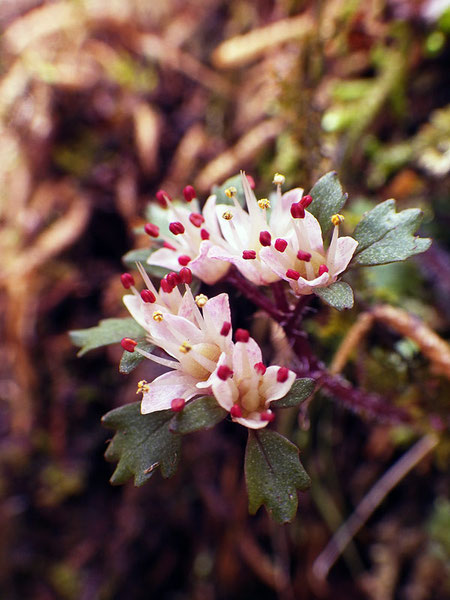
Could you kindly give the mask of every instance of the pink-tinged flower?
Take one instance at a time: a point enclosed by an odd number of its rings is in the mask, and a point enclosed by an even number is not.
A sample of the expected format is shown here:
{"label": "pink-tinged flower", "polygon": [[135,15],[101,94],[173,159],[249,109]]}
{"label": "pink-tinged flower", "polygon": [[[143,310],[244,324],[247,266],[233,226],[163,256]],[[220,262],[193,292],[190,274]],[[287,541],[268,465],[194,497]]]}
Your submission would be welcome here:
{"label": "pink-tinged flower", "polygon": [[[175,271],[179,270],[181,266],[189,266],[193,274],[206,283],[213,284],[223,277],[229,268],[229,264],[216,261],[208,258],[208,251],[213,245],[221,243],[221,236],[215,212],[215,196],[211,196],[206,202],[202,212],[199,212],[197,199],[193,197],[194,192],[189,189],[187,195],[185,187],[185,197],[191,198],[186,206],[175,205],[166,196],[167,214],[169,225],[170,236],[160,236],[164,241],[164,246],[152,253],[147,260],[148,264],[157,265]],[[147,227],[150,236],[156,231],[154,227]]]}
{"label": "pink-tinged flower", "polygon": [[304,190],[297,188],[281,194],[281,182],[277,180],[277,200],[268,218],[268,212],[271,207],[268,199],[257,200],[244,173],[242,173],[242,182],[246,201],[247,211],[242,208],[236,199],[232,190],[229,195],[234,201],[234,206],[218,204],[215,208],[223,239],[222,244],[214,245],[209,251],[209,257],[232,263],[245,277],[257,285],[266,285],[281,278],[265,263],[260,260],[260,250],[269,247],[279,238],[289,237],[290,233],[291,219],[290,211],[292,204],[300,202]]}
{"label": "pink-tinged flower", "polygon": [[344,218],[340,215],[334,215],[332,219],[334,230],[328,250],[324,250],[321,227],[316,218],[309,211],[304,211],[304,217],[296,210],[292,211],[291,228],[294,233],[283,248],[274,246],[263,248],[260,252],[261,260],[281,278],[287,281],[296,295],[305,295],[313,293],[315,289],[330,286],[347,267],[359,242],[351,237],[339,237],[339,225]]}
{"label": "pink-tinged flower", "polygon": [[134,278],[132,285],[128,277],[121,276],[122,281],[124,278],[127,285],[126,289],[130,289],[133,294],[128,294],[123,297],[123,301],[132,316],[146,331],[150,332],[150,326],[153,321],[153,315],[156,310],[166,313],[170,313],[177,314],[186,318],[191,318],[193,313],[192,304],[186,294],[182,295],[179,290],[177,285],[171,285],[165,277],[161,282],[161,286],[158,292],[149,277],[140,263],[137,263],[137,267],[146,286],[141,292],[136,289],[134,283]]}
{"label": "pink-tinged flower", "polygon": [[[253,338],[248,338],[247,342],[239,341],[235,343],[231,351],[222,353],[218,362],[218,367],[211,377],[212,391],[219,404],[230,413],[232,420],[252,429],[264,428],[275,417],[270,408],[270,403],[285,396],[290,389],[296,377],[295,373],[285,367],[274,366],[264,367],[261,350]],[[247,339],[245,336],[239,339]]]}
{"label": "pink-tinged flower", "polygon": [[141,408],[143,414],[167,409],[180,410],[181,399],[188,400],[198,395],[211,393],[211,376],[217,367],[217,362],[222,353],[228,354],[232,345],[231,336],[231,319],[228,294],[221,294],[208,300],[207,296],[199,295],[194,299],[190,289],[186,287],[178,315],[168,311],[164,312],[154,303],[150,318],[142,318],[142,308],[135,301],[127,300],[126,304],[132,316],[148,331],[148,340],[166,352],[172,358],[164,358],[147,352],[135,346],[133,350],[138,352],[147,358],[172,370],[158,377],[152,382],[141,382],[137,391],[143,393]]}

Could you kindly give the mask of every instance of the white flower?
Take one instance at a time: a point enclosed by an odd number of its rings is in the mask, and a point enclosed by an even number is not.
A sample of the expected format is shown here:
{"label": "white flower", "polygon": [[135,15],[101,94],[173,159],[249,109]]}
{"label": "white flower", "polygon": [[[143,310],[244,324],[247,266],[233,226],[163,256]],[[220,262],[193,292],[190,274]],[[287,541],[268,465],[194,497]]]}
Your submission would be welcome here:
{"label": "white flower", "polygon": [[225,409],[229,411],[233,420],[251,429],[257,429],[265,427],[275,417],[270,408],[270,403],[285,396],[290,389],[296,377],[295,373],[285,367],[271,366],[266,368],[262,362],[262,353],[258,345],[245,330],[236,330],[236,340],[231,352],[221,354],[218,362],[218,366],[211,378],[212,391],[219,404]]}
{"label": "white flower", "polygon": [[[215,212],[215,196],[211,196],[206,202],[202,212],[199,212],[197,199],[190,201],[186,207],[174,205],[166,195],[165,199],[167,206],[169,225],[171,236],[161,236],[164,241],[164,247],[154,251],[147,260],[148,264],[156,265],[177,271],[180,267],[188,265],[194,275],[207,284],[213,284],[223,277],[230,267],[226,262],[220,263],[209,258],[208,252],[212,246],[221,243],[221,236]],[[159,237],[159,231],[157,227],[147,223],[146,230],[152,237]]]}
{"label": "white flower", "polygon": [[234,202],[234,206],[219,204],[215,206],[216,213],[223,239],[221,243],[213,246],[209,251],[208,257],[231,263],[248,279],[257,285],[266,285],[280,279],[280,275],[273,270],[264,262],[260,260],[260,251],[275,242],[279,238],[288,238],[291,218],[290,211],[291,205],[298,202],[302,199],[303,189],[297,188],[289,191],[282,195],[281,190],[282,176],[278,175],[275,181],[277,185],[277,200],[273,209],[267,219],[267,212],[270,207],[270,203],[268,199],[257,200],[244,173],[242,173],[242,181],[247,208],[247,212],[240,206],[233,193],[229,193]]}
{"label": "white flower", "polygon": [[296,295],[305,295],[313,293],[315,289],[330,286],[347,267],[353,255],[358,244],[356,240],[348,236],[339,238],[339,225],[344,218],[340,215],[333,215],[332,220],[334,229],[330,245],[327,251],[324,250],[321,227],[316,218],[299,204],[291,208],[291,223],[293,234],[282,247],[276,245],[263,248],[260,253],[262,261],[281,278],[287,281]]}
{"label": "white flower", "polygon": [[228,353],[231,347],[231,319],[228,294],[221,294],[208,300],[204,295],[193,298],[190,288],[186,286],[186,291],[178,306],[178,314],[173,313],[156,303],[142,303],[136,295],[125,296],[124,301],[131,314],[147,331],[149,341],[165,351],[172,359],[163,358],[142,350],[131,340],[125,339],[124,349],[135,350],[150,360],[168,367],[172,370],[158,377],[151,383],[141,382],[138,389],[143,395],[141,410],[142,414],[169,409],[179,410],[184,406],[184,402],[200,394],[211,393],[211,375],[217,367],[217,361],[223,352]]}

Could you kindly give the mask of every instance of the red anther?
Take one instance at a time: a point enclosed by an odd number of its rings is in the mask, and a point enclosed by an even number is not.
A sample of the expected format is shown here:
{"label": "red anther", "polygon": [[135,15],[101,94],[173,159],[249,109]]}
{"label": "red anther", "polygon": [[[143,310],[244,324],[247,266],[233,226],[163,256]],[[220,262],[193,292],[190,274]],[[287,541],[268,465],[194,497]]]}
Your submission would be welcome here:
{"label": "red anther", "polygon": [[305,209],[312,203],[313,199],[311,195],[305,195],[300,201],[301,206]]}
{"label": "red anther", "polygon": [[202,224],[205,220],[203,216],[201,214],[197,213],[190,213],[189,218],[190,222],[196,227],[200,228]]}
{"label": "red anther", "polygon": [[181,283],[181,278],[179,274],[175,272],[170,272],[170,273],[166,275],[167,280],[169,283],[173,288]]}
{"label": "red anther", "polygon": [[143,301],[147,303],[153,303],[156,301],[156,297],[152,291],[147,289],[143,289],[140,293],[140,295]]}
{"label": "red anther", "polygon": [[187,265],[191,260],[192,259],[188,256],[186,255],[182,255],[178,257],[178,263],[182,266],[187,266]]}
{"label": "red anther", "polygon": [[222,326],[220,333],[223,336],[227,336],[229,333],[231,329],[231,323],[226,321],[225,321]]}
{"label": "red anther", "polygon": [[170,293],[173,291],[174,287],[166,278],[162,278],[164,279],[161,279],[160,286],[162,290],[166,293]]}
{"label": "red anther", "polygon": [[300,276],[299,272],[295,270],[292,269],[288,269],[286,272],[286,277],[290,278],[291,279],[298,280]]}
{"label": "red anther", "polygon": [[271,234],[267,231],[261,231],[259,236],[259,240],[262,246],[266,246],[266,247],[271,245]]}
{"label": "red anther", "polygon": [[145,232],[150,236],[153,237],[157,238],[159,235],[159,227],[156,225],[151,223],[147,223],[144,227]]}
{"label": "red anther", "polygon": [[233,375],[233,371],[226,365],[221,365],[217,370],[217,375],[221,380],[226,381],[227,379]]}
{"label": "red anther", "polygon": [[250,175],[246,175],[248,181],[251,189],[255,189],[255,182],[252,176]]}
{"label": "red anther", "polygon": [[281,367],[278,369],[277,376],[277,382],[282,383],[283,383],[288,379],[289,373],[289,369],[285,367]]}
{"label": "red anther", "polygon": [[260,417],[262,421],[273,422],[275,418],[275,414],[273,412],[269,411],[265,411],[261,413]]}
{"label": "red anther", "polygon": [[297,258],[302,261],[306,262],[310,262],[311,258],[312,255],[310,253],[300,250],[299,250],[297,254]]}
{"label": "red anther", "polygon": [[254,365],[254,367],[255,371],[260,375],[264,375],[266,371],[266,367],[265,366],[262,362],[259,362]]}
{"label": "red anther", "polygon": [[242,254],[242,258],[247,260],[256,259],[256,252],[253,250],[244,250]]}
{"label": "red anther", "polygon": [[173,245],[166,241],[164,241],[163,246],[163,247],[171,250],[176,251],[176,249]]}
{"label": "red anther", "polygon": [[276,250],[280,252],[284,252],[287,246],[287,241],[282,238],[278,238],[275,242],[274,246]]}
{"label": "red anther", "polygon": [[237,342],[241,342],[246,343],[249,341],[250,335],[248,331],[244,329],[237,329],[235,333],[235,341]]}
{"label": "red anther", "polygon": [[191,202],[195,197],[196,199],[196,193],[194,187],[191,185],[187,185],[183,190],[183,194],[186,201],[187,202]]}
{"label": "red anther", "polygon": [[184,398],[176,398],[171,401],[171,410],[174,412],[181,412],[185,406],[186,402]]}
{"label": "red anther", "polygon": [[305,216],[305,210],[303,206],[302,206],[300,202],[291,205],[291,209],[290,209],[292,217],[297,218],[304,218]]}
{"label": "red anther", "polygon": [[131,353],[134,352],[137,342],[134,340],[130,338],[123,338],[120,343],[123,349]]}
{"label": "red anther", "polygon": [[124,288],[128,289],[132,286],[134,286],[135,282],[133,277],[131,274],[127,273],[123,273],[120,277],[121,282]]}
{"label": "red anther", "polygon": [[181,282],[186,284],[190,284],[192,281],[192,272],[189,268],[185,267],[184,267],[180,270],[179,274],[181,278]]}
{"label": "red anther", "polygon": [[201,229],[200,234],[202,240],[207,240],[211,237],[210,236],[209,232],[205,229]]}
{"label": "red anther", "polygon": [[185,232],[185,229],[181,222],[171,222],[169,225],[169,229],[171,233],[175,235],[182,234]]}
{"label": "red anther", "polygon": [[231,407],[230,412],[231,417],[235,418],[239,418],[242,417],[242,412],[241,407],[237,404],[235,404]]}
{"label": "red anther", "polygon": [[162,208],[166,208],[167,206],[167,200],[171,201],[171,198],[167,192],[161,189],[156,194],[156,198],[158,202]]}
{"label": "red anther", "polygon": [[318,276],[320,276],[325,273],[329,272],[327,265],[323,264],[319,265]]}

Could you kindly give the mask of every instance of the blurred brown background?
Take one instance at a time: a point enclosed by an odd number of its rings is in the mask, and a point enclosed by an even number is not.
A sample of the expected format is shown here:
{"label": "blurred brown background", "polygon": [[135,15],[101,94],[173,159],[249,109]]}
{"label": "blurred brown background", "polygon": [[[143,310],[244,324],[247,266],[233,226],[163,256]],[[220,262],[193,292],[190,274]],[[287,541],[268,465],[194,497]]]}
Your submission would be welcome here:
{"label": "blurred brown background", "polygon": [[[245,168],[255,177],[258,189],[268,190],[274,171],[285,173],[288,184],[308,188],[320,175],[335,167],[351,197],[349,224],[374,202],[395,196],[401,208],[419,205],[425,212],[424,232],[437,239],[430,252],[406,265],[378,269],[360,278],[361,301],[386,301],[416,313],[444,339],[449,334],[450,263],[449,259],[450,87],[449,50],[450,14],[447,2],[389,0],[353,1],[149,0],[4,0],[0,6],[0,228],[0,595],[1,599],[88,600],[300,598],[441,600],[449,596],[450,514],[445,476],[449,445],[445,434],[450,386],[405,336],[375,329],[361,356],[349,366],[346,376],[400,405],[412,407],[415,422],[408,427],[365,420],[336,407],[328,398],[316,398],[307,423],[294,434],[314,483],[312,492],[301,496],[299,518],[286,528],[273,525],[263,511],[249,519],[242,470],[245,430],[225,423],[213,431],[186,437],[181,468],[173,480],[163,481],[158,474],[145,488],[112,488],[107,481],[113,468],[102,459],[109,433],[100,426],[100,415],[135,398],[138,371],[128,378],[118,374],[119,348],[112,347],[77,360],[66,330],[94,326],[100,318],[121,315],[121,255],[134,246],[148,243],[132,233],[159,187],[176,196],[190,182],[205,199],[212,185]],[[313,561],[367,490],[420,434],[440,435],[438,448],[398,485],[324,581],[312,576]],[[312,329],[327,361],[357,316],[357,309],[346,315],[329,314]]]}

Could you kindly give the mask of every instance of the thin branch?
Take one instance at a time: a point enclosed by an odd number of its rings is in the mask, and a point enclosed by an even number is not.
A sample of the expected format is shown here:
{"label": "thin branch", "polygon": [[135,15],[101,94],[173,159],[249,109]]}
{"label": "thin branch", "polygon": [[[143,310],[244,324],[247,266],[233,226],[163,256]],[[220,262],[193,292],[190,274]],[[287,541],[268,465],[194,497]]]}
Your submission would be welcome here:
{"label": "thin branch", "polygon": [[376,509],[390,492],[406,475],[411,470],[430,452],[438,445],[438,437],[432,434],[427,434],[418,441],[395,463],[385,473],[375,484],[366,495],[346,522],[342,524],[321,554],[316,559],[313,565],[313,574],[319,580],[325,580],[331,568],[351,540],[364,525]]}

